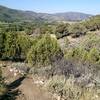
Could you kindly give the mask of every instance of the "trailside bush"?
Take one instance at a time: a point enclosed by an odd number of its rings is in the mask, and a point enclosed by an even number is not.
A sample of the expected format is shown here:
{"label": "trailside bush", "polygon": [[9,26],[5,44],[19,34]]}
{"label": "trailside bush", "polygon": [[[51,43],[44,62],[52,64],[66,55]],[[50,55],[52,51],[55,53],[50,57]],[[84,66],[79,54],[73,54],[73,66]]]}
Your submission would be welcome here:
{"label": "trailside bush", "polygon": [[3,57],[6,58],[12,59],[12,60],[17,57],[17,53],[19,49],[18,47],[17,40],[17,33],[11,32],[10,32],[6,33],[6,35],[4,45],[5,46],[4,51]]}
{"label": "trailside bush", "polygon": [[27,56],[27,52],[28,52],[32,45],[33,41],[30,36],[29,38],[29,35],[26,35],[25,33],[19,33],[17,37],[17,43],[19,50],[18,54],[19,52],[18,56],[19,54],[19,59],[25,60]]}
{"label": "trailside bush", "polygon": [[98,15],[96,16],[90,17],[89,19],[83,22],[83,24],[89,31],[93,31],[100,30],[100,15]]}
{"label": "trailside bush", "polygon": [[86,61],[88,58],[88,50],[87,52],[84,48],[80,47],[74,47],[76,48],[71,48],[65,51],[65,58],[68,60],[81,61]]}
{"label": "trailside bush", "polygon": [[100,37],[97,35],[93,33],[88,33],[90,34],[87,34],[83,40],[82,40],[80,45],[84,48],[89,51],[90,49],[95,48],[100,49]]}
{"label": "trailside bush", "polygon": [[100,63],[100,51],[98,49],[94,48],[92,48],[88,54],[88,60],[92,63]]}
{"label": "trailside bush", "polygon": [[68,61],[68,59],[73,60],[78,62],[82,61],[80,62],[89,62],[93,64],[99,64],[100,62],[100,50],[96,49],[98,48],[93,48],[88,51],[83,48],[75,48],[71,49],[67,51],[66,50],[65,57]]}
{"label": "trailside bush", "polygon": [[97,64],[100,63],[100,37],[97,35],[91,34],[93,35],[88,34],[90,35],[85,36],[84,40],[82,40],[80,44],[79,45],[79,46],[72,48],[66,49],[65,54],[65,58],[68,59],[81,62],[84,61],[85,62],[89,62],[93,64]]}
{"label": "trailside bush", "polygon": [[[5,59],[19,61],[27,59],[26,58],[27,53],[28,51],[31,47],[34,41],[34,39],[22,32],[23,33],[19,32],[9,32],[5,33],[5,38],[4,40],[2,36],[1,40],[3,40],[0,42],[3,42],[3,46],[0,47],[1,51],[2,51],[4,51],[0,53],[2,53],[2,59]],[[2,49],[3,47],[3,50]]]}
{"label": "trailside bush", "polygon": [[75,38],[81,36],[81,35],[85,35],[87,31],[85,27],[81,24],[72,24],[69,28],[69,32],[73,38]]}
{"label": "trailside bush", "polygon": [[60,54],[61,52],[61,50],[57,43],[57,40],[51,37],[49,37],[51,36],[47,34],[43,36],[41,36],[43,37],[36,42],[38,43],[34,43],[32,47],[31,48],[28,53],[27,58],[28,63],[32,64],[33,65],[38,65],[36,66],[40,65],[39,66],[45,65],[43,66],[51,64],[51,59],[56,56]]}
{"label": "trailside bush", "polygon": [[69,29],[68,31],[70,24],[66,23],[67,24],[61,23],[60,25],[59,23],[56,27],[56,29],[55,33],[58,39],[63,37],[69,35]]}
{"label": "trailside bush", "polygon": [[89,88],[85,87],[80,87],[79,85],[75,84],[75,80],[77,80],[73,77],[71,77],[68,79],[67,80],[65,76],[61,76],[55,75],[57,76],[54,76],[48,80],[46,82],[44,86],[44,88],[53,93],[53,94],[57,93],[56,94],[61,97],[61,100],[99,100],[100,96],[100,89],[95,87],[94,88],[92,87]]}

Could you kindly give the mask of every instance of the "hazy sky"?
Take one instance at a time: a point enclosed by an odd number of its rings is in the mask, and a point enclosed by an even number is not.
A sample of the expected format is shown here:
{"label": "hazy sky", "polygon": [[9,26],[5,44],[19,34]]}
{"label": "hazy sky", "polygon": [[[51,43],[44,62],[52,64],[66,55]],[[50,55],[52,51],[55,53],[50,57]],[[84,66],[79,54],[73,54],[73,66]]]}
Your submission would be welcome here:
{"label": "hazy sky", "polygon": [[0,5],[3,5],[11,8],[25,10],[29,10],[37,12],[51,13],[60,12],[66,12],[73,11],[86,13],[95,14],[100,14],[100,0],[0,0]]}

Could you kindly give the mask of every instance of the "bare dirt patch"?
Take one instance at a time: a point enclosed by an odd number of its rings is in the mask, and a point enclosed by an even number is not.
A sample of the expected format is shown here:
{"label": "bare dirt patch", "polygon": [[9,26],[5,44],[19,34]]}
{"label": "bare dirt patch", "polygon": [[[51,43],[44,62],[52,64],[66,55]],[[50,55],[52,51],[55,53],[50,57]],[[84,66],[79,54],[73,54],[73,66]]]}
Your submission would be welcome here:
{"label": "bare dirt patch", "polygon": [[46,91],[44,90],[40,87],[35,84],[34,85],[34,80],[32,78],[21,76],[20,75],[14,76],[13,73],[10,72],[8,67],[4,67],[3,70],[3,75],[5,78],[6,83],[7,81],[8,87],[8,92],[6,96],[6,98],[3,99],[4,100],[8,100],[7,97],[8,98],[7,96],[9,95],[13,96],[11,100],[54,100],[52,95]]}

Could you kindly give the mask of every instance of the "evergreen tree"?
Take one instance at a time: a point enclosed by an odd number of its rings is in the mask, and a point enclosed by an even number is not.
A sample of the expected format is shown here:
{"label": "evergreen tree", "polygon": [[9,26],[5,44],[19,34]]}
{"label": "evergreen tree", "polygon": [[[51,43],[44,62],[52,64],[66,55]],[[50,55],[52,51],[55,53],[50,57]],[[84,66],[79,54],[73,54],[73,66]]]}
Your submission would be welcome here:
{"label": "evergreen tree", "polygon": [[26,58],[27,53],[31,47],[32,43],[32,39],[28,36],[30,35],[26,35],[25,33],[20,34],[22,33],[18,34],[17,43],[19,50],[18,48],[19,52],[17,52],[20,57],[18,58],[25,60]]}
{"label": "evergreen tree", "polygon": [[33,45],[29,51],[27,58],[29,64],[30,63],[33,65],[40,65],[38,66],[45,65],[43,66],[50,64],[51,62],[52,57],[53,57],[60,54],[61,53],[61,49],[59,47],[57,43],[57,40],[53,38],[49,37],[51,36],[47,34],[43,36],[42,37],[42,38],[38,40],[38,42],[34,44]]}
{"label": "evergreen tree", "polygon": [[5,34],[2,32],[0,32],[0,57],[1,59],[4,51],[4,44]]}
{"label": "evergreen tree", "polygon": [[5,47],[5,51],[3,56],[4,58],[8,58],[13,60],[17,57],[17,53],[19,49],[18,47],[17,40],[17,33],[9,32],[7,33],[6,34]]}

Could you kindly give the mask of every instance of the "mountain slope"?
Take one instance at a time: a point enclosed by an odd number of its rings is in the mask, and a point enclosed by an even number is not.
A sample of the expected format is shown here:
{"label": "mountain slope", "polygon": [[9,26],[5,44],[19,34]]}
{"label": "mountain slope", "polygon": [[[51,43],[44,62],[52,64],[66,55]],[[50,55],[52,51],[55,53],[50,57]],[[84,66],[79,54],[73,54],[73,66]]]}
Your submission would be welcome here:
{"label": "mountain slope", "polygon": [[12,9],[2,6],[0,6],[0,21],[9,21],[7,22],[11,21],[9,22],[14,21],[35,21],[33,20],[37,21],[36,20],[44,21],[42,20],[47,21],[68,21],[71,20],[69,21],[83,20],[88,18],[92,15],[82,13],[74,12],[60,13],[52,14],[42,13],[38,13],[30,11],[25,11]]}
{"label": "mountain slope", "polygon": [[70,20],[74,21],[77,20],[75,21],[79,20],[83,20],[88,18],[92,16],[93,15],[87,14],[86,14],[78,12],[67,12],[65,13],[60,13],[54,14],[57,16],[61,18],[63,19],[61,20]]}
{"label": "mountain slope", "polygon": [[0,7],[0,20],[3,21],[15,21],[26,20],[30,21],[34,20],[38,20],[38,18],[37,13],[33,12],[24,11],[18,10],[16,10],[8,8],[1,6]]}

